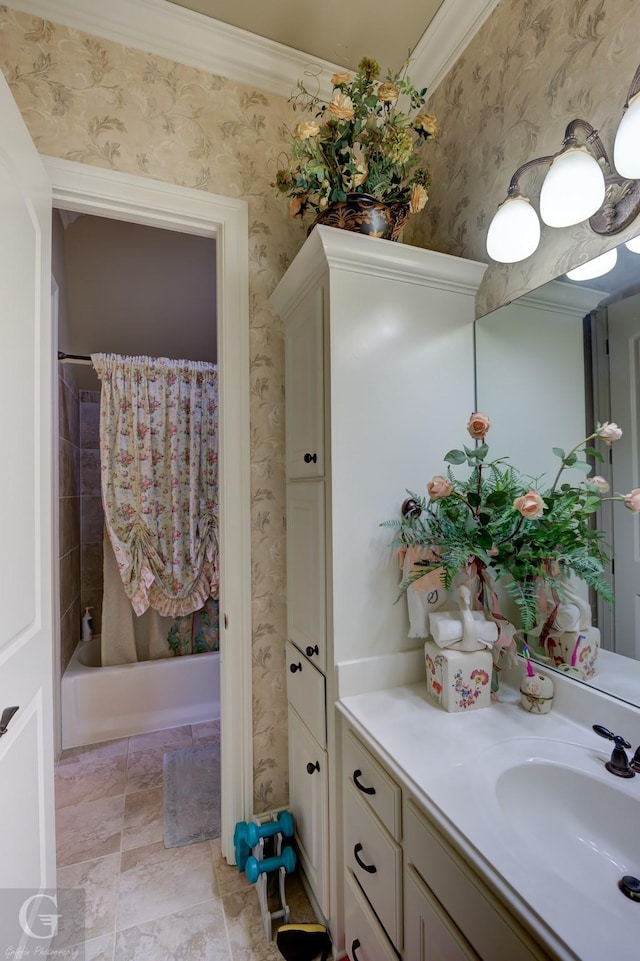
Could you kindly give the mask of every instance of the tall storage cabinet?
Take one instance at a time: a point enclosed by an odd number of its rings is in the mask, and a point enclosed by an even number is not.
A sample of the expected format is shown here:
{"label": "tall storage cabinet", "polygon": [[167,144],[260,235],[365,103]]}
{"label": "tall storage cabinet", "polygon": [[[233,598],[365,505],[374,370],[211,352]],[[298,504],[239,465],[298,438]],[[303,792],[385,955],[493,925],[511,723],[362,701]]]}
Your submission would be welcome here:
{"label": "tall storage cabinet", "polygon": [[394,605],[399,579],[389,530],[379,527],[384,520],[396,517],[407,490],[423,491],[432,474],[441,472],[443,453],[461,443],[474,400],[473,320],[475,296],[485,265],[327,227],[315,227],[274,293],[271,301],[285,323],[287,525],[287,687],[289,706],[289,791],[302,867],[319,909],[327,920],[337,949],[344,942],[342,836],[343,831],[339,785],[341,762],[333,704],[339,696],[339,665],[380,658],[419,646],[409,637],[404,605]]}

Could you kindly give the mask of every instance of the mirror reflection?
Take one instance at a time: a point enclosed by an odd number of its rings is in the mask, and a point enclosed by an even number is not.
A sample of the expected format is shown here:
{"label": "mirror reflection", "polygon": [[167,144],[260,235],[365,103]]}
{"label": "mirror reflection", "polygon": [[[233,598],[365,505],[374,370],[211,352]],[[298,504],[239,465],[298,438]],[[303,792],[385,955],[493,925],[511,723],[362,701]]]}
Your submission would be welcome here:
{"label": "mirror reflection", "polygon": [[[640,255],[622,243],[618,249],[615,266],[604,275],[580,282],[559,278],[476,321],[476,408],[491,416],[491,450],[508,456],[525,473],[548,482],[556,473],[558,462],[553,446],[569,450],[604,421],[615,422],[624,430],[621,439],[603,451],[606,461],[597,464],[593,472],[606,478],[613,492],[624,494],[640,485]],[[617,503],[605,502],[596,520],[612,549],[613,561],[607,573],[617,598],[612,609],[582,586],[582,597],[591,604],[593,625],[600,630],[601,648],[590,684],[640,706],[640,518]],[[567,481],[577,482],[585,478],[568,471]]]}

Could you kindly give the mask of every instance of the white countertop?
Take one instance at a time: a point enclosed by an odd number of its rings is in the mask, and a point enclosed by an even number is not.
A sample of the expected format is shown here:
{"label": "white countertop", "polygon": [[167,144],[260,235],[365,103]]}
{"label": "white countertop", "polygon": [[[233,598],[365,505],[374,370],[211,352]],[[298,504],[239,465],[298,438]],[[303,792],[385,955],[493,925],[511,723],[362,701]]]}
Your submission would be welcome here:
{"label": "white countertop", "polygon": [[[338,701],[338,709],[371,744],[394,775],[539,942],[555,958],[574,961],[636,961],[640,956],[640,903],[634,903],[616,890],[604,911],[596,883],[586,894],[573,889],[563,879],[563,865],[551,856],[546,864],[531,862],[528,845],[536,838],[522,838],[506,827],[486,773],[502,752],[501,743],[528,739],[526,747],[536,748],[532,738],[548,741],[556,741],[560,750],[567,745],[590,775],[603,779],[606,788],[614,778],[602,766],[611,754],[611,744],[598,738],[586,723],[575,721],[555,708],[547,715],[533,715],[520,708],[518,691],[501,686],[500,703],[466,713],[448,713],[428,697],[424,682],[347,696]],[[594,700],[592,722],[614,727],[615,707],[608,717],[606,700]],[[640,776],[628,781],[619,780],[610,787],[640,795]],[[640,875],[640,863],[628,863],[619,873]],[[634,730],[621,730],[630,739],[639,734],[636,717],[632,717]],[[526,834],[527,810],[521,812]]]}

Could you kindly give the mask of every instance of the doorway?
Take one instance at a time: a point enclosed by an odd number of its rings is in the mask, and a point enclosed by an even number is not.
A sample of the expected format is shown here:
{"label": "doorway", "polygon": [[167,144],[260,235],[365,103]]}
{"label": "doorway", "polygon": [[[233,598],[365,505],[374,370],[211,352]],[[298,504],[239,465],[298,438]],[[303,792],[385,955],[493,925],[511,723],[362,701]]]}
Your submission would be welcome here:
{"label": "doorway", "polygon": [[221,704],[222,738],[222,852],[230,862],[234,862],[233,831],[236,821],[251,818],[253,805],[251,674],[250,487],[249,482],[248,280],[247,209],[245,202],[131,175],[122,174],[55,158],[42,158],[52,183],[55,208],[165,228],[216,239],[217,307],[218,326],[217,355],[220,369],[219,474],[221,515],[220,520],[221,583],[220,588]]}

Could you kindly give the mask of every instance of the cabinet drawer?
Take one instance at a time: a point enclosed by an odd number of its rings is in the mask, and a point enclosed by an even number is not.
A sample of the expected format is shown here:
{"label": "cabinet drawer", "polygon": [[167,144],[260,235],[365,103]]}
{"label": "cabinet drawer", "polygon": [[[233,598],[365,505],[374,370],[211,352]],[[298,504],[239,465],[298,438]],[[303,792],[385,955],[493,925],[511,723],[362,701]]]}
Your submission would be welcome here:
{"label": "cabinet drawer", "polygon": [[345,735],[343,743],[343,771],[345,783],[351,783],[358,791],[362,798],[375,812],[394,839],[401,841],[401,792],[399,787],[364,746],[353,732],[348,730]]}
{"label": "cabinet drawer", "polygon": [[345,912],[345,948],[350,961],[397,961],[397,955],[386,935],[373,914],[351,872],[347,870],[345,876],[344,908]]}
{"label": "cabinet drawer", "polygon": [[387,934],[397,949],[401,950],[402,936],[401,906],[402,902],[402,850],[383,827],[366,804],[361,800],[353,786],[349,784],[345,789],[345,825],[344,844],[345,866],[351,870],[372,906]]}
{"label": "cabinet drawer", "polygon": [[448,917],[411,865],[405,872],[404,897],[404,914],[405,956],[412,961],[434,961],[434,959],[446,959],[446,961],[480,961],[477,954]]}
{"label": "cabinet drawer", "polygon": [[290,703],[304,722],[315,739],[322,748],[326,746],[325,680],[323,676],[299,650],[289,642],[286,647],[287,673],[287,695]]}
{"label": "cabinet drawer", "polygon": [[326,671],[325,611],[325,539],[324,481],[295,481],[287,484],[287,622],[288,638],[310,657],[319,670]]}
{"label": "cabinet drawer", "polygon": [[486,887],[473,871],[434,829],[412,801],[408,799],[403,817],[406,855],[407,863],[411,863],[460,932],[473,945],[482,961],[548,961],[548,957]]}

